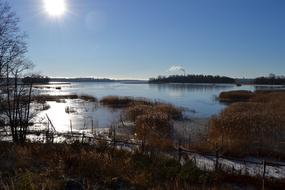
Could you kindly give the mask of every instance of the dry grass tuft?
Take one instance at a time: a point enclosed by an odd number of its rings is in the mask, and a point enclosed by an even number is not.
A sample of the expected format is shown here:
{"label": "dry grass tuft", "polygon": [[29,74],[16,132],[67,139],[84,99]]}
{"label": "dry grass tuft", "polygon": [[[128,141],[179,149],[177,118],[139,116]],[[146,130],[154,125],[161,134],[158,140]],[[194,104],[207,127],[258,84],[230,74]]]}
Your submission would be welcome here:
{"label": "dry grass tuft", "polygon": [[150,100],[148,100],[144,98],[137,98],[122,96],[124,97],[116,96],[106,96],[101,99],[100,102],[102,105],[114,108],[125,108],[130,106],[134,104],[138,104],[151,105],[155,103]]}
{"label": "dry grass tuft", "polygon": [[227,153],[237,155],[246,155],[265,156],[281,158],[285,156],[285,92],[257,92],[252,94],[250,99],[246,102],[241,102],[232,104],[228,107],[217,117],[212,118],[209,136],[211,143],[219,146]]}
{"label": "dry grass tuft", "polygon": [[247,101],[251,98],[253,97],[254,93],[250,91],[246,91],[245,90],[241,91],[232,91],[224,92],[220,93],[219,98],[220,101],[223,102],[242,102]]}

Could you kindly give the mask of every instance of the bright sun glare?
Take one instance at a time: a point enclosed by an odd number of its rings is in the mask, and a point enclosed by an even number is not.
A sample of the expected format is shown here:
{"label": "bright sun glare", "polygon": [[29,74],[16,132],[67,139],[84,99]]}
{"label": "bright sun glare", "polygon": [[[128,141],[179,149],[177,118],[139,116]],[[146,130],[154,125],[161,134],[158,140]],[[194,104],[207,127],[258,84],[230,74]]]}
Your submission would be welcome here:
{"label": "bright sun glare", "polygon": [[54,17],[59,17],[63,15],[66,11],[67,6],[66,5],[66,0],[44,0],[44,8],[47,13],[51,16]]}

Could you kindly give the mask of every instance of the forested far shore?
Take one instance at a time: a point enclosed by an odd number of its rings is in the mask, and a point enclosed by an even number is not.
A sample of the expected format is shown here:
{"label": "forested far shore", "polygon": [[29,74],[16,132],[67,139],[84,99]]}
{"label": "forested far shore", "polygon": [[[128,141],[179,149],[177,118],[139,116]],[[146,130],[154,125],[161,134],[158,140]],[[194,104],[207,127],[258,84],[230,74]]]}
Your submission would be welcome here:
{"label": "forested far shore", "polygon": [[285,85],[285,77],[281,76],[277,76],[273,75],[274,76],[264,77],[259,77],[254,80],[254,84],[270,85]]}
{"label": "forested far shore", "polygon": [[215,83],[236,84],[242,84],[263,85],[285,85],[285,77],[283,76],[279,76],[272,74],[271,74],[267,77],[264,76],[250,79],[251,78],[233,78],[225,76],[221,76],[217,75],[216,76],[210,75],[205,75],[199,74],[201,75],[177,75],[163,76],[159,76],[156,78],[151,78],[149,79],[149,83]]}
{"label": "forested far shore", "polygon": [[227,83],[232,84],[236,82],[234,78],[223,76],[201,75],[173,75],[169,76],[160,76],[156,78],[151,78],[149,79],[149,83]]}

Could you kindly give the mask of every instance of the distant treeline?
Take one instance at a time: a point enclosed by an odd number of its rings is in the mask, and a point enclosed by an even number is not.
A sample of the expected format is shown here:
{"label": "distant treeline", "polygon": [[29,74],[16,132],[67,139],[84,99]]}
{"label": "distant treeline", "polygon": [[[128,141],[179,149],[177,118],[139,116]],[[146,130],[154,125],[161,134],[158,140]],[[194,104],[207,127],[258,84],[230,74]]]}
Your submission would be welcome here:
{"label": "distant treeline", "polygon": [[236,82],[235,79],[229,77],[221,76],[203,75],[173,75],[169,76],[160,76],[157,78],[153,78],[149,79],[149,83],[234,83]]}
{"label": "distant treeline", "polygon": [[105,78],[101,79],[91,78],[51,78],[51,82],[111,82],[115,80]]}
{"label": "distant treeline", "polygon": [[29,76],[22,79],[22,82],[26,84],[32,84],[30,83],[37,84],[48,84],[50,82],[50,78],[49,77],[45,77],[40,75],[31,75],[33,76]]}
{"label": "distant treeline", "polygon": [[259,77],[254,80],[254,84],[270,85],[285,85],[285,77],[277,76],[271,76],[267,77]]}

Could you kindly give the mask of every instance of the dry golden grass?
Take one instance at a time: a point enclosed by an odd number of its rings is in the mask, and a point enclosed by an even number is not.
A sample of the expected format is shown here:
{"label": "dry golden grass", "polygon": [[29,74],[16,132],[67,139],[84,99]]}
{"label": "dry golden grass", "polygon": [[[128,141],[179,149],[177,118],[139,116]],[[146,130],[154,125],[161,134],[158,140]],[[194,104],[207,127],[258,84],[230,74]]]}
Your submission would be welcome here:
{"label": "dry golden grass", "polygon": [[140,140],[141,140],[144,145],[144,146],[147,150],[152,152],[152,153],[166,150],[171,149],[172,145],[172,140],[171,136],[173,132],[172,131],[173,127],[168,115],[166,113],[160,112],[149,112],[141,115],[136,118],[135,125],[135,132],[137,135],[136,137]]}
{"label": "dry golden grass", "polygon": [[124,96],[106,96],[101,99],[100,102],[102,105],[114,108],[125,108],[130,106],[134,104],[139,104],[150,105],[154,104],[154,102],[150,100],[148,100],[144,98],[136,98]]}
{"label": "dry golden grass", "polygon": [[154,112],[163,113],[167,115],[169,119],[177,120],[182,119],[183,116],[182,111],[181,109],[169,104],[159,103],[151,105],[139,104],[134,104],[128,107],[126,114],[127,118],[132,121],[135,121],[138,116],[150,113],[156,113]]}
{"label": "dry golden grass", "polygon": [[8,143],[0,143],[0,149],[1,153],[0,158],[0,182],[2,186],[6,186],[6,189],[15,189],[20,190],[25,189],[50,189],[54,190],[61,189],[65,189],[66,182],[70,179],[74,179],[78,181],[83,181],[86,190],[99,188],[100,189],[116,189],[120,188],[127,189],[159,189],[167,184],[170,189],[176,188],[183,189],[184,186],[190,189],[195,186],[198,189],[210,185],[210,173],[203,172],[197,168],[190,162],[186,165],[182,166],[176,161],[172,159],[164,157],[152,157],[138,153],[133,153],[117,150],[110,148],[105,149],[95,148],[94,146],[79,144],[26,144],[22,146]]}
{"label": "dry golden grass", "polygon": [[258,92],[253,94],[251,98],[246,102],[233,103],[228,107],[217,117],[212,118],[211,123],[211,127],[209,133],[209,138],[212,144],[214,144],[222,148],[224,152],[236,155],[253,155],[260,156],[285,157],[285,92]]}
{"label": "dry golden grass", "polygon": [[158,152],[162,150],[168,149],[171,147],[173,139],[172,138],[172,131],[173,127],[172,122],[174,120],[183,119],[182,110],[172,105],[158,102],[154,102],[143,99],[138,99],[126,97],[106,97],[101,100],[106,105],[114,107],[125,107],[125,115],[126,119],[131,121],[135,123],[134,131],[135,137],[142,142],[144,150],[154,152],[154,150]]}
{"label": "dry golden grass", "polygon": [[[190,189],[197,190],[202,189],[206,190],[223,189],[232,189],[231,183],[237,183],[242,187],[247,187],[248,184],[256,185],[257,189],[261,186],[260,179],[238,176],[232,176],[225,173],[211,173],[202,171],[196,167],[191,161],[182,166],[178,161],[162,156],[151,156],[136,152],[134,153],[109,148],[95,147],[90,145],[77,143],[73,144],[31,144],[19,145],[1,142],[0,145],[0,189],[11,190],[35,190],[39,189],[52,190],[61,190],[65,188],[68,181],[73,180],[83,183],[84,189],[88,190],[97,189]],[[268,180],[265,185],[274,189],[282,189],[284,182]]]}
{"label": "dry golden grass", "polygon": [[250,91],[240,90],[242,91],[232,91],[224,92],[220,93],[219,98],[220,101],[225,102],[241,102],[248,101],[250,98],[254,97],[252,96],[255,94]]}

